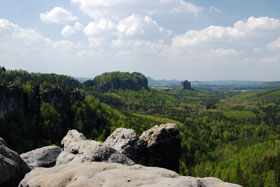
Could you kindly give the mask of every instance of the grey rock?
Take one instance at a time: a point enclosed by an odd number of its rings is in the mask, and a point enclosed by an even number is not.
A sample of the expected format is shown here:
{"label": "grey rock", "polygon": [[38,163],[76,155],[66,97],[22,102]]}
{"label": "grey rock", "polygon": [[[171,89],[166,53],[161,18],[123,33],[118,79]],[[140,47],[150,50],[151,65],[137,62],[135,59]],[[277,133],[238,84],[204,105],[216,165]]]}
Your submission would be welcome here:
{"label": "grey rock", "polygon": [[11,112],[24,109],[24,101],[25,95],[22,89],[17,86],[13,86],[13,85],[10,86],[0,85],[0,99],[1,97],[0,104],[0,119],[6,118],[5,117],[7,113]]}
{"label": "grey rock", "polygon": [[47,186],[49,187],[66,186],[100,187],[134,187],[138,186],[145,187],[217,187],[240,187],[240,185],[225,183],[219,179],[211,178],[198,179],[191,177],[187,177],[181,176],[172,171],[161,168],[147,167],[139,165],[127,166],[115,163],[90,162],[92,163],[83,163],[57,166],[52,168],[37,168],[26,175],[19,185],[21,187],[30,187]]}
{"label": "grey rock", "polygon": [[29,165],[29,167],[33,169],[39,167],[51,167],[55,166],[57,157],[61,152],[61,148],[56,146],[46,146],[48,147],[44,147],[30,151],[31,152],[24,153],[20,155],[23,160]]}
{"label": "grey rock", "polygon": [[180,88],[180,90],[191,90],[191,83],[187,80],[183,81],[181,81]]}
{"label": "grey rock", "polygon": [[172,123],[163,124],[158,126],[154,126],[154,127],[146,131],[140,136],[138,145],[142,144],[146,145],[145,158],[145,163],[144,165],[148,166],[152,166],[161,167],[172,170],[178,172],[179,170],[179,161],[181,153],[181,142],[179,129],[177,125]]}
{"label": "grey rock", "polygon": [[136,143],[139,139],[135,132],[131,129],[122,128],[118,128],[105,140],[104,144],[108,145],[108,146],[112,147],[121,153],[124,154],[130,158],[134,156],[131,155],[136,151],[135,147]]}
{"label": "grey rock", "polygon": [[169,123],[167,124],[163,124],[159,126],[155,126],[152,128],[146,131],[138,138],[135,132],[131,129],[127,129],[121,128],[117,129],[108,137],[104,143],[105,144],[112,147],[125,155],[134,161],[135,163],[150,166],[162,167],[178,172],[179,168],[179,160],[181,152],[181,143],[179,130],[178,126],[174,124]]}
{"label": "grey rock", "polygon": [[4,139],[0,137],[0,145],[2,145],[7,146],[7,145]]}
{"label": "grey rock", "polygon": [[17,186],[18,184],[25,175],[27,173],[31,170],[28,166],[15,151],[12,150],[5,146],[5,144],[0,144],[0,186]]}
{"label": "grey rock", "polygon": [[133,161],[113,148],[101,143],[91,140],[87,140],[82,133],[80,133],[76,130],[70,130],[67,134],[63,139],[61,143],[63,147],[63,151],[60,154],[57,159],[56,165],[77,163],[90,162],[96,161],[103,162],[120,163],[128,165],[133,165],[134,163]]}

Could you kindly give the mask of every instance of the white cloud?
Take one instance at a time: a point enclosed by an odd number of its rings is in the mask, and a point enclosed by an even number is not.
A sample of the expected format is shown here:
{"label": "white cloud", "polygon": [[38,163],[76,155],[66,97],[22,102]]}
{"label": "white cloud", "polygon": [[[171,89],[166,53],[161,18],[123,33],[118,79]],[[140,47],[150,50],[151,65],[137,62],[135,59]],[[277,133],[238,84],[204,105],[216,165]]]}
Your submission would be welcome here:
{"label": "white cloud", "polygon": [[65,40],[60,40],[62,41],[57,41],[53,43],[52,47],[54,48],[52,49],[68,50],[78,49],[82,47],[82,44],[78,43],[75,43],[71,41]]}
{"label": "white cloud", "polygon": [[84,29],[84,33],[88,36],[90,36],[104,34],[104,32],[111,31],[114,29],[115,29],[115,24],[110,20],[103,18],[98,21],[96,22],[90,22]]}
{"label": "white cloud", "polygon": [[216,12],[220,13],[221,11],[221,10],[213,6],[210,6],[209,8],[210,12]]}
{"label": "white cloud", "polygon": [[84,26],[80,23],[79,22],[75,22],[74,26],[67,25],[62,29],[61,34],[63,36],[70,36],[82,30],[83,30]]}
{"label": "white cloud", "polygon": [[280,20],[278,19],[263,17],[257,18],[251,17],[247,20],[239,21],[235,23],[233,27],[214,26],[210,26],[204,29],[198,31],[194,30],[187,31],[185,34],[175,36],[172,41],[172,45],[175,47],[185,47],[198,45],[206,42],[213,41],[217,42],[220,41],[230,41],[246,37],[252,37],[264,31],[271,30],[275,30],[280,28]]}
{"label": "white cloud", "polygon": [[155,34],[159,34],[159,33],[163,34],[167,36],[171,34],[171,32],[172,31],[166,30],[162,27],[158,25],[158,23],[148,16],[143,17],[135,14],[133,14],[119,21],[118,26],[117,24],[117,29],[119,32],[120,33],[126,36],[141,35],[152,35],[153,37],[157,37],[159,36]]}
{"label": "white cloud", "polygon": [[79,5],[81,10],[86,14],[96,19],[104,17],[110,17],[116,19],[120,19],[128,16],[134,13],[148,15],[146,14],[165,13],[170,13],[174,12],[181,13],[188,13],[197,14],[203,11],[202,8],[191,3],[187,2],[183,0],[151,0],[153,1],[147,0],[110,0],[70,0],[74,3]]}
{"label": "white cloud", "polygon": [[23,45],[29,46],[39,41],[45,44],[46,45],[50,44],[51,42],[49,39],[44,37],[35,30],[33,29],[26,29],[22,28],[15,24],[10,22],[9,21],[4,19],[0,19],[0,32],[1,44],[4,44],[5,41],[10,42],[15,42],[19,43],[19,42]]}
{"label": "white cloud", "polygon": [[45,22],[47,22],[61,24],[72,22],[77,20],[77,17],[73,16],[72,13],[65,9],[61,7],[56,7],[51,10],[45,13],[40,14],[40,19]]}
{"label": "white cloud", "polygon": [[276,49],[280,49],[280,37],[278,38],[274,41],[273,41],[270,43],[269,43],[267,47],[269,47],[267,48],[271,50]]}
{"label": "white cloud", "polygon": [[230,56],[241,54],[243,53],[234,49],[230,49],[220,48],[218,49],[211,49],[209,52],[210,54],[215,56],[221,58],[225,57]]}

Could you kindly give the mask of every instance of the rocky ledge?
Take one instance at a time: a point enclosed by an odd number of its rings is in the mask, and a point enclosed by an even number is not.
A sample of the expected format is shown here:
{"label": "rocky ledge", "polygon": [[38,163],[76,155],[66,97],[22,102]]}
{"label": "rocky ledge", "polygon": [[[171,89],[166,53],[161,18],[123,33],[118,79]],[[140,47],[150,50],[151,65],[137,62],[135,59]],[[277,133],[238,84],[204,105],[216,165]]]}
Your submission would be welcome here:
{"label": "rocky ledge", "polygon": [[[180,176],[174,171],[178,171],[180,152],[180,135],[178,126],[170,123],[153,127],[143,133],[139,138],[132,129],[118,128],[110,135],[104,143],[86,139],[84,135],[76,130],[70,130],[61,142],[62,148],[54,146],[48,146],[25,153],[20,156],[15,152],[9,149],[4,140],[0,137],[0,186],[17,186],[21,180],[20,187],[40,187],[79,186],[104,187],[116,187],[120,186],[129,187],[140,186],[145,187],[149,186],[156,187],[174,186],[179,187],[240,187],[238,185],[227,183],[215,178],[197,178]],[[27,173],[32,169],[31,173]]]}
{"label": "rocky ledge", "polygon": [[120,164],[112,163],[92,162],[90,163],[85,163],[65,165],[58,166],[51,168],[38,168],[27,174],[20,184],[19,187],[39,187],[37,186],[46,187],[44,186],[53,187],[63,186],[104,187],[154,187],[241,187],[238,185],[225,183],[218,179],[214,178],[205,178],[201,179],[197,178],[180,176],[176,173],[172,171],[161,168],[151,167],[147,167],[139,165],[128,166]]}

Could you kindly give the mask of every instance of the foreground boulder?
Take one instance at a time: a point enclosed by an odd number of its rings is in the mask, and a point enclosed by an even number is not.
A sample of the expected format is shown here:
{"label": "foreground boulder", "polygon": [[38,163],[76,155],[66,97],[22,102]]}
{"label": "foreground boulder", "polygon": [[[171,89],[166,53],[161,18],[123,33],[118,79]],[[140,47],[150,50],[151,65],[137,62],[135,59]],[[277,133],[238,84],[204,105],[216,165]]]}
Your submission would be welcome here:
{"label": "foreground boulder", "polygon": [[0,139],[0,186],[17,186],[19,182],[20,182],[25,175],[27,173],[31,170],[28,166],[15,151],[12,150],[7,147],[5,142],[1,137]]}
{"label": "foreground boulder", "polygon": [[210,178],[198,179],[191,177],[183,177],[172,171],[160,168],[147,167],[139,165],[129,166],[113,163],[92,162],[90,163],[84,163],[65,165],[58,166],[51,168],[38,168],[27,174],[20,184],[19,187],[31,187],[46,186],[50,187],[67,186],[81,186],[100,187],[104,186],[109,187],[137,187],[135,186],[150,187],[241,187],[238,185],[227,183],[215,178]]}
{"label": "foreground boulder", "polygon": [[91,162],[95,161],[104,162],[119,163],[129,165],[133,165],[134,163],[133,161],[113,148],[112,148],[108,146],[92,140],[87,140],[83,134],[75,130],[70,130],[67,134],[63,139],[61,143],[63,147],[63,151],[60,154],[57,159],[56,165],[75,163]]}
{"label": "foreground boulder", "polygon": [[48,147],[43,147],[20,155],[23,160],[29,165],[29,167],[33,169],[37,167],[50,167],[55,166],[57,157],[58,157],[61,152],[61,148],[56,146],[46,146]]}
{"label": "foreground boulder", "polygon": [[138,138],[135,133],[132,129],[125,129],[121,128],[117,129],[108,137],[104,143],[110,146],[132,159],[135,163],[148,166],[152,166],[161,167],[172,170],[178,172],[179,170],[179,162],[181,151],[181,143],[179,129],[177,125],[169,123],[167,124],[163,124],[159,126],[155,126],[152,128],[146,131]]}

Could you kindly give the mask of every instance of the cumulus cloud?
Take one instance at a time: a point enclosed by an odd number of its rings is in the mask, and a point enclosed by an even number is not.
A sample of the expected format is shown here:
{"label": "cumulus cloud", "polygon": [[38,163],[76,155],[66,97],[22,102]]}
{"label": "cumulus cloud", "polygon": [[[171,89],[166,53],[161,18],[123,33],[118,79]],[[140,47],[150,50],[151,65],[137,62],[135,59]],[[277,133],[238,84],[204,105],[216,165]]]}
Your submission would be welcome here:
{"label": "cumulus cloud", "polygon": [[87,23],[89,24],[84,28],[84,33],[88,36],[104,34],[104,32],[111,31],[115,28],[115,25],[111,20],[103,18],[98,21],[94,22]]}
{"label": "cumulus cloud", "polygon": [[68,53],[70,49],[74,53],[78,50],[85,48],[85,46],[81,43],[77,43],[70,41],[65,40],[61,41],[53,41],[45,37],[33,29],[26,29],[19,26],[9,21],[4,19],[0,19],[0,41],[1,39],[0,46],[0,55],[4,61],[4,56],[11,55],[13,56],[8,60],[15,59],[20,63],[23,59],[17,59],[24,55],[24,60],[28,60],[36,58],[43,60],[45,60],[54,56],[59,57],[60,55],[63,56],[66,54],[63,52],[67,52],[67,57],[72,55]]}
{"label": "cumulus cloud", "polygon": [[276,19],[267,17],[263,17],[257,18],[251,17],[246,20],[241,20],[235,23],[233,27],[214,26],[210,26],[204,29],[198,31],[196,30],[192,30],[188,31],[184,34],[175,36],[172,41],[172,45],[176,47],[185,47],[198,45],[207,42],[215,40],[216,41],[226,41],[238,39],[246,37],[251,37],[255,35],[264,31],[271,30],[280,29],[280,19]]}
{"label": "cumulus cloud", "polygon": [[117,26],[117,30],[122,34],[127,36],[142,35],[146,34],[145,35],[149,34],[155,36],[157,36],[158,33],[166,34],[167,36],[171,34],[171,31],[167,30],[166,30],[162,27],[154,20],[150,17],[148,16],[144,16],[144,17],[134,14],[131,15],[119,21],[118,25]]}
{"label": "cumulus cloud", "polygon": [[61,31],[61,35],[64,36],[69,36],[73,35],[78,32],[82,30],[83,30],[84,26],[80,23],[79,22],[75,22],[74,26],[68,25],[65,26]]}
{"label": "cumulus cloud", "polygon": [[65,9],[61,7],[56,7],[51,10],[45,13],[40,14],[40,19],[45,22],[47,22],[61,24],[72,22],[77,20],[77,17],[73,16],[72,13]]}
{"label": "cumulus cloud", "polygon": [[39,41],[47,45],[47,44],[51,43],[51,39],[50,41],[49,39],[44,37],[35,30],[33,29],[26,29],[22,28],[17,25],[13,23],[12,23],[5,19],[0,19],[0,33],[1,43],[3,46],[5,41],[13,43],[12,42],[22,43],[22,45],[26,45],[29,46]]}
{"label": "cumulus cloud", "polygon": [[278,38],[274,41],[273,41],[270,43],[269,43],[267,47],[269,47],[267,48],[271,50],[276,49],[280,49],[280,37]]}
{"label": "cumulus cloud", "polygon": [[70,0],[74,3],[79,5],[81,10],[86,14],[96,19],[104,17],[112,17],[115,19],[120,19],[134,13],[139,14],[149,15],[157,13],[170,13],[174,12],[181,13],[188,13],[197,14],[203,11],[204,9],[191,3],[187,2],[183,0],[152,0],[154,1],[146,0],[128,0],[130,1],[122,0],[100,0],[96,1],[90,0]]}

